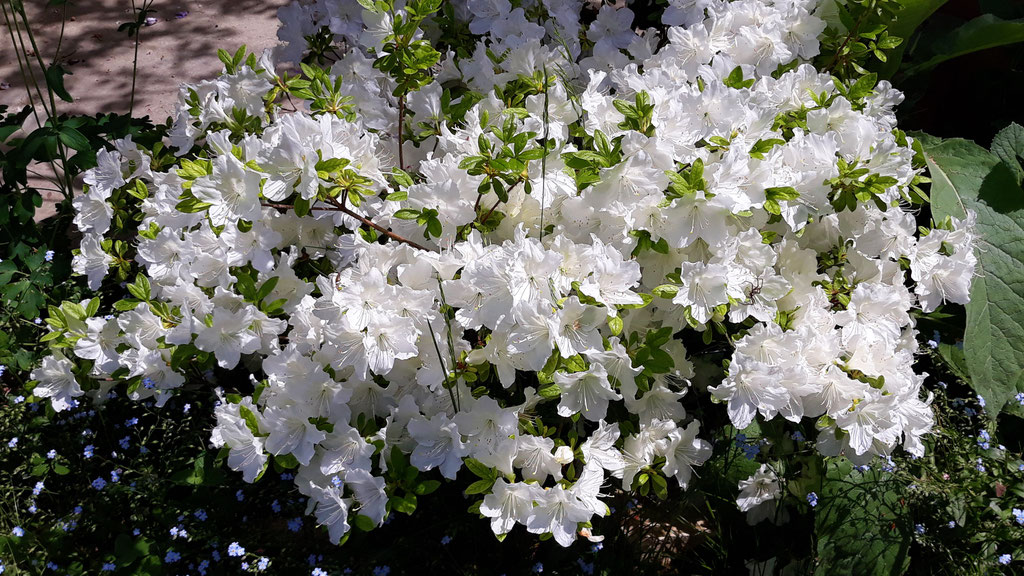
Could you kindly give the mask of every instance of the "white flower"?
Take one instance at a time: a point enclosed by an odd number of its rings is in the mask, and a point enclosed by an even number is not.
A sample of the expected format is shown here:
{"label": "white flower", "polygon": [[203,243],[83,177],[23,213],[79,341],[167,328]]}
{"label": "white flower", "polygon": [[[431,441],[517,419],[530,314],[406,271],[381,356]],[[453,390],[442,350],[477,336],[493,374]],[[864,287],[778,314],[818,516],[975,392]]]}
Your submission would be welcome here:
{"label": "white flower", "polygon": [[575,540],[577,527],[579,523],[588,521],[594,513],[571,492],[565,489],[560,485],[556,485],[552,488],[547,489],[541,493],[527,519],[526,524],[528,531],[535,534],[551,533],[556,541],[563,546],[568,546]]}
{"label": "white flower", "polygon": [[748,478],[739,482],[738,488],[740,492],[736,502],[740,510],[747,513],[748,523],[754,524],[764,519],[775,517],[776,509],[776,500],[782,496],[782,490],[776,473],[766,464],[762,464],[756,473]]}
{"label": "white flower", "polygon": [[516,523],[525,524],[533,510],[535,500],[539,498],[543,491],[537,484],[519,482],[510,484],[504,478],[498,478],[492,487],[491,492],[485,496],[480,507],[480,513],[486,517],[491,518],[491,528],[495,535],[507,534]]}
{"label": "white flower", "polygon": [[84,393],[72,372],[73,364],[65,357],[56,353],[43,359],[41,366],[32,371],[29,378],[39,381],[31,393],[38,398],[50,398],[54,410],[58,412],[65,410],[73,406],[73,398],[82,396]]}
{"label": "white flower", "polygon": [[220,366],[229,369],[237,365],[241,354],[247,354],[255,352],[259,347],[259,340],[254,332],[249,329],[252,319],[248,310],[242,310],[234,312],[219,308],[214,311],[211,326],[202,325],[195,341],[196,347],[204,351],[214,353]]}
{"label": "white flower", "polygon": [[596,422],[605,418],[610,400],[622,399],[620,395],[612,389],[607,377],[607,373],[602,365],[594,365],[587,371],[568,374],[561,372],[555,373],[554,380],[561,391],[561,397],[557,410],[560,416],[567,417],[580,412],[585,419]]}
{"label": "white flower", "polygon": [[711,456],[712,446],[708,441],[696,438],[700,425],[699,421],[693,421],[684,429],[676,429],[668,434],[668,444],[664,452],[666,460],[663,472],[667,475],[674,475],[683,489],[687,488],[693,472],[693,468],[702,464]]}

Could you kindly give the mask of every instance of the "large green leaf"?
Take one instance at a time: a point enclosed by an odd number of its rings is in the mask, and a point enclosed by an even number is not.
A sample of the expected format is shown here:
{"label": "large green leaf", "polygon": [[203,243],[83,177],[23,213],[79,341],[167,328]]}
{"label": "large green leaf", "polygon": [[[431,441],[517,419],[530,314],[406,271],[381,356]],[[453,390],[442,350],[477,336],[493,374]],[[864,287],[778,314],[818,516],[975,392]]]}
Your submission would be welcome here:
{"label": "large green leaf", "polygon": [[[995,155],[974,143],[963,139],[944,140],[923,134],[920,138],[932,180],[931,198],[933,214],[937,220],[949,216],[963,218],[967,209],[977,212],[977,243],[978,269],[971,287],[964,340],[964,355],[972,386],[987,400],[991,414],[997,414],[1018,391],[1024,390],[1024,257],[1024,193],[1010,168]],[[1014,403],[1007,408],[1020,414],[1020,406]]]}
{"label": "large green leaf", "polygon": [[1019,183],[1024,179],[1024,171],[1019,160],[1024,157],[1024,128],[1014,122],[996,134],[991,145],[992,152],[1002,160],[1015,175]]}
{"label": "large green leaf", "polygon": [[908,76],[924,71],[953,58],[986,49],[1024,41],[1024,20],[1004,20],[991,14],[985,14],[967,22],[944,37],[935,41],[935,55],[923,62],[912,66],[905,71]]}
{"label": "large green leaf", "polygon": [[904,574],[910,562],[909,551],[912,539],[912,526],[907,509],[897,491],[900,487],[890,473],[873,469],[863,472],[853,470],[851,463],[844,458],[831,458],[827,464],[827,471],[818,501],[815,517],[818,568],[814,574],[827,575],[868,575],[875,576]]}
{"label": "large green leaf", "polygon": [[901,0],[902,9],[896,14],[896,18],[889,26],[890,35],[903,38],[904,42],[890,52],[885,63],[879,71],[880,78],[891,78],[898,68],[907,47],[911,45],[910,38],[922,23],[949,0]]}

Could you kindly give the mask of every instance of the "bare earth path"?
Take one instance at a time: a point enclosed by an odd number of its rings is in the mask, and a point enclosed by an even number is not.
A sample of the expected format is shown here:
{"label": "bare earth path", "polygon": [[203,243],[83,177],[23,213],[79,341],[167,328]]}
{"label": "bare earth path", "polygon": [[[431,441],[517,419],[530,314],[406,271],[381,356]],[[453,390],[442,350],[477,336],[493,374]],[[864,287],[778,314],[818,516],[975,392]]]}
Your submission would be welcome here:
{"label": "bare earth path", "polygon": [[[242,43],[257,53],[277,44],[277,10],[290,0],[156,0],[153,4],[155,23],[141,30],[134,116],[148,116],[157,123],[163,122],[173,111],[180,83],[214,77],[222,68],[216,54],[218,47],[234,52]],[[65,76],[65,85],[74,99],[74,103],[58,102],[58,112],[71,114],[128,113],[131,89],[134,39],[116,29],[123,23],[134,19],[131,0],[73,0],[67,3],[64,36],[58,60],[74,75]],[[29,103],[24,87],[7,26],[0,21],[0,89],[0,102],[15,110]],[[47,0],[24,0],[43,60],[48,64],[53,57],[60,34],[63,7],[46,6]]]}

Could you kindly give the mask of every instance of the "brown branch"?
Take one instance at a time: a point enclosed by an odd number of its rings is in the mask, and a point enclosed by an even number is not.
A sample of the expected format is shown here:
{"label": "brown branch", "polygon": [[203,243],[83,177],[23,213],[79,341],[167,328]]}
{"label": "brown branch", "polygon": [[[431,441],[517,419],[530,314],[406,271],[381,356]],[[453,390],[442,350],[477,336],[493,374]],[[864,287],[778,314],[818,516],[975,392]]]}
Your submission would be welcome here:
{"label": "brown branch", "polygon": [[498,200],[483,217],[480,221],[481,225],[485,224],[488,219],[495,210],[500,203],[501,205],[501,200]]}
{"label": "brown branch", "polygon": [[339,211],[352,217],[359,221],[363,224],[372,228],[399,242],[405,243],[415,248],[425,251],[431,251],[431,250],[415,242],[397,234],[373,222],[367,218],[354,212],[333,198],[329,198],[327,201],[334,205]]}

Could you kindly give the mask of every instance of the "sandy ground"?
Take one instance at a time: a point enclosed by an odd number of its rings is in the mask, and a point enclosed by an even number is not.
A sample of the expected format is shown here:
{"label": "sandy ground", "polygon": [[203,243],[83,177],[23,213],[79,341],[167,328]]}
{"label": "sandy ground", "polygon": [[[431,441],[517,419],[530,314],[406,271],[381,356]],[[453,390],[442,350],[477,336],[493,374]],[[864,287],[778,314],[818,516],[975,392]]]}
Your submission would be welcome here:
{"label": "sandy ground", "polygon": [[[290,0],[156,0],[153,4],[155,23],[141,30],[136,82],[134,116],[148,116],[158,123],[170,116],[175,106],[179,84],[213,77],[222,69],[216,50],[221,47],[233,53],[243,43],[256,53],[277,44],[277,10]],[[61,29],[62,15],[65,21],[58,61],[74,74],[65,77],[65,85],[75,101],[71,103],[58,101],[58,112],[91,115],[105,112],[128,113],[132,82],[134,39],[116,29],[124,22],[133,20],[131,0],[70,0],[65,8],[48,6],[47,0],[24,0],[43,61],[49,64],[53,59]],[[0,102],[15,110],[29,103],[7,25],[0,19],[0,96]],[[52,214],[52,198],[48,198],[39,216]]]}

